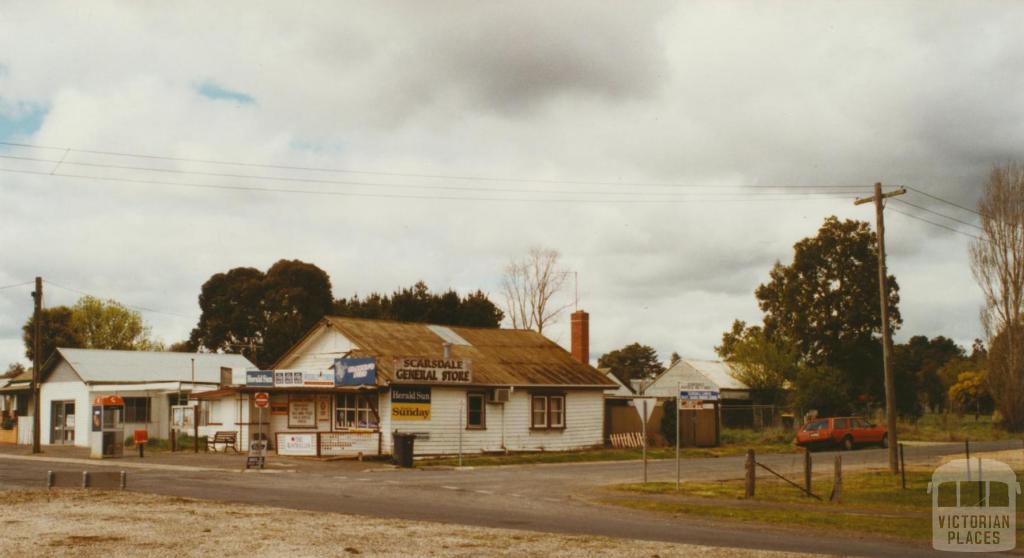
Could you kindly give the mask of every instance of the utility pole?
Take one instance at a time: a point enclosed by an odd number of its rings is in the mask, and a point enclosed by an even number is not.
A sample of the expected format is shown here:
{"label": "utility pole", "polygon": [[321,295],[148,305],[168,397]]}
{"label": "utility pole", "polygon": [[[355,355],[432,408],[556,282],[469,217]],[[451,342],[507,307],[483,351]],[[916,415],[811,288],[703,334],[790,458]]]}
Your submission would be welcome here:
{"label": "utility pole", "polygon": [[886,404],[886,417],[888,436],[888,456],[890,472],[899,473],[899,465],[897,447],[897,432],[895,404],[895,391],[892,370],[892,344],[889,323],[888,297],[884,231],[884,199],[901,195],[906,193],[906,189],[902,188],[883,194],[881,183],[875,183],[873,196],[866,198],[857,199],[854,203],[858,205],[874,202],[876,213],[876,233],[878,257],[878,266],[880,297],[884,380],[884,385]]}
{"label": "utility pole", "polygon": [[41,430],[40,391],[41,341],[40,337],[41,329],[41,314],[43,291],[42,278],[37,276],[35,280],[35,289],[32,294],[34,301],[33,326],[33,369],[31,387],[31,392],[33,400],[33,433],[32,454],[41,453]]}

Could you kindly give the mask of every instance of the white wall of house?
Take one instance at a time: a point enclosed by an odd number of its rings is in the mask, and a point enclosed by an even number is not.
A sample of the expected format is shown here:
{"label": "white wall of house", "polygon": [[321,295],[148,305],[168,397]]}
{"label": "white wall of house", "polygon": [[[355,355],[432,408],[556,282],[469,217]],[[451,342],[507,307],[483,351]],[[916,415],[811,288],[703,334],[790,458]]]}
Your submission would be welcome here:
{"label": "white wall of house", "polygon": [[52,401],[75,401],[74,429],[75,433],[74,446],[89,447],[89,441],[91,406],[88,387],[78,376],[67,362],[61,362],[53,371],[47,380],[40,385],[41,443],[46,444],[54,444],[52,437]]}
{"label": "white wall of house", "polygon": [[510,401],[504,404],[486,404],[486,429],[466,429],[465,407],[467,388],[433,387],[431,395],[431,419],[424,421],[392,420],[390,396],[386,391],[380,394],[384,454],[392,451],[392,431],[421,434],[414,442],[414,454],[419,455],[453,454],[458,452],[460,429],[462,434],[462,449],[464,453],[478,453],[488,451],[546,451],[579,449],[603,445],[604,396],[602,390],[565,390],[566,402],[566,425],[565,429],[537,430],[530,428],[530,391],[524,387],[515,390]]}
{"label": "white wall of house", "polygon": [[324,328],[315,334],[296,350],[295,357],[280,364],[279,369],[326,370],[333,367],[335,359],[344,357],[348,353],[357,347],[349,340],[333,328]]}

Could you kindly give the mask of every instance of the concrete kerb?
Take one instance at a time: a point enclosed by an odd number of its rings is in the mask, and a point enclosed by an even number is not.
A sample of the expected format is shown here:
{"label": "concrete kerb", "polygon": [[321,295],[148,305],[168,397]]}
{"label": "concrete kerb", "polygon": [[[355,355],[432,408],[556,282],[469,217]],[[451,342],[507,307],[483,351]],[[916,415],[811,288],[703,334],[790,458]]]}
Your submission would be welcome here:
{"label": "concrete kerb", "polygon": [[86,465],[98,467],[111,467],[123,469],[157,470],[191,472],[237,472],[238,469],[193,466],[150,463],[136,463],[119,460],[102,460],[41,456],[15,455],[0,453],[0,459],[73,464]]}

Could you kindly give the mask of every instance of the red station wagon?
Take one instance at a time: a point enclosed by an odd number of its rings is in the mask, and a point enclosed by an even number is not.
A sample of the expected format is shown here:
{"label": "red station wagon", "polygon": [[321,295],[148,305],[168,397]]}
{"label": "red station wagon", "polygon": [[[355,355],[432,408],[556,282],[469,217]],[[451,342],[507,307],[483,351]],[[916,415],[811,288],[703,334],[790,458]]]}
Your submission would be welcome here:
{"label": "red station wagon", "polygon": [[878,444],[882,447],[888,447],[888,436],[886,427],[872,424],[862,417],[837,417],[817,419],[813,420],[804,425],[796,435],[796,445],[811,448],[830,446],[837,446],[845,450],[852,450],[856,445],[871,444]]}

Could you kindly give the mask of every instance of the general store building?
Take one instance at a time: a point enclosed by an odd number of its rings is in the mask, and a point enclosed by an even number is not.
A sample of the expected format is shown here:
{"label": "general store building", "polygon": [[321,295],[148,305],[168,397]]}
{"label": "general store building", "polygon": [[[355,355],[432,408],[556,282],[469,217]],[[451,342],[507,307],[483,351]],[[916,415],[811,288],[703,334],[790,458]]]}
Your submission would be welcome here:
{"label": "general store building", "polygon": [[[603,445],[604,391],[618,387],[590,365],[582,345],[586,338],[574,322],[574,355],[535,331],[460,327],[326,316],[274,365],[273,370],[249,372],[246,384],[199,395],[224,414],[239,413],[237,422],[246,425],[240,439],[249,441],[266,437],[280,455],[358,455],[391,454],[394,433],[415,434],[415,455],[471,453],[578,449]],[[260,391],[270,394],[269,409],[260,414],[253,404],[253,395]],[[580,312],[573,316],[577,322],[587,314]],[[213,427],[202,427],[211,434]]]}

